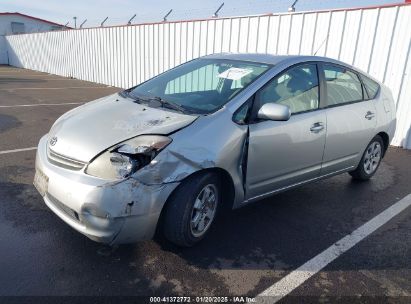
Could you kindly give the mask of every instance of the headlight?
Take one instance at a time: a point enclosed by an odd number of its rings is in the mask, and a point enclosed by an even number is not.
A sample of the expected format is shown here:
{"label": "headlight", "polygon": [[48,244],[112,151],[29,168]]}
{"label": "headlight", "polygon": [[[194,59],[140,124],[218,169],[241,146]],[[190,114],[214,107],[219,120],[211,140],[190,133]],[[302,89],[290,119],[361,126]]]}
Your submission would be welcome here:
{"label": "headlight", "polygon": [[85,172],[90,175],[106,179],[113,180],[125,178],[136,172],[136,171],[150,163],[153,158],[172,141],[169,137],[156,135],[143,135],[131,139],[116,145],[100,155],[91,162],[87,167]]}

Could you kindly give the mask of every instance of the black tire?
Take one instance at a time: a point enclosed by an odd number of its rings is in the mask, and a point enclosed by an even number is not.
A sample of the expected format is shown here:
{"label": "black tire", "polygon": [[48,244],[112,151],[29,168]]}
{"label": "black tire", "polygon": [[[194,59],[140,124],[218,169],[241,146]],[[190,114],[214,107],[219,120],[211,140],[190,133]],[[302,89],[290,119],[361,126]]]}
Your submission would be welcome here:
{"label": "black tire", "polygon": [[[368,180],[375,174],[378,169],[379,166],[384,155],[384,143],[382,139],[379,135],[376,135],[371,141],[365,150],[361,159],[361,160],[356,169],[348,173],[356,180],[364,180],[362,181]],[[368,156],[369,154],[370,149],[371,149],[376,146],[373,145],[379,145],[380,149],[378,161],[376,164],[375,168],[370,171],[367,172],[366,167],[368,166],[369,162],[370,161]],[[372,161],[376,160],[373,156]],[[368,158],[368,163],[367,161]]]}
{"label": "black tire", "polygon": [[[165,237],[174,244],[185,247],[190,247],[202,240],[208,233],[212,224],[215,220],[221,200],[221,193],[220,180],[216,174],[209,173],[205,173],[192,176],[185,180],[176,190],[171,196],[166,206],[163,225],[163,232]],[[197,213],[202,214],[198,209],[193,210],[197,198],[205,188],[209,187],[210,185],[214,185],[217,190],[217,194],[215,200],[215,211],[212,220],[207,222],[207,228],[202,235],[195,235],[192,226],[193,215]]]}

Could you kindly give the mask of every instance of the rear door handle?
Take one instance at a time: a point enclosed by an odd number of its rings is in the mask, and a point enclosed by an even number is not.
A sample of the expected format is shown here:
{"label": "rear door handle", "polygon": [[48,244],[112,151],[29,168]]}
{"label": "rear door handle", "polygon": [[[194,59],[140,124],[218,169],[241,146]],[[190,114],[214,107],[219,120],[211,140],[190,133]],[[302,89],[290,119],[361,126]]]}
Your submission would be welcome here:
{"label": "rear door handle", "polygon": [[375,114],[373,112],[369,111],[368,111],[365,116],[366,119],[370,120],[375,117]]}
{"label": "rear door handle", "polygon": [[321,122],[317,122],[315,123],[311,126],[310,131],[313,133],[318,133],[324,129],[324,124]]}

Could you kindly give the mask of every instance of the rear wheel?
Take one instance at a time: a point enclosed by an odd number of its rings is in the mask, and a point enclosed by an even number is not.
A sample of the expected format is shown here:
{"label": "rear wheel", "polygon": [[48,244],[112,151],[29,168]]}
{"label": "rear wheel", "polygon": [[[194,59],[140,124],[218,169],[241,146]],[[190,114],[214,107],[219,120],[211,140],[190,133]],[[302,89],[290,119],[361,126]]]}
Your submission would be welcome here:
{"label": "rear wheel", "polygon": [[382,138],[377,134],[372,140],[367,147],[365,151],[357,168],[353,171],[349,172],[351,176],[355,179],[360,180],[368,180],[374,175],[378,168],[381,162],[383,155],[383,148],[384,146]]}
{"label": "rear wheel", "polygon": [[165,237],[170,241],[178,245],[188,247],[194,245],[205,237],[216,217],[221,197],[219,177],[211,173],[205,173],[205,174],[193,176],[184,181],[170,198],[167,204],[163,227]]}

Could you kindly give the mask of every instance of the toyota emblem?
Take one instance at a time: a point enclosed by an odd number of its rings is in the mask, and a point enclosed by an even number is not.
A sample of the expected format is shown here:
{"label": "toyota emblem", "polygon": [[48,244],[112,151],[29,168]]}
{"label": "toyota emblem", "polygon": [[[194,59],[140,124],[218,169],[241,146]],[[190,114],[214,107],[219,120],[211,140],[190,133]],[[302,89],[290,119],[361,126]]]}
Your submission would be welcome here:
{"label": "toyota emblem", "polygon": [[51,138],[49,142],[51,146],[54,146],[55,145],[57,141],[57,137],[55,136]]}

